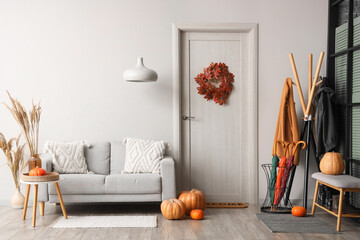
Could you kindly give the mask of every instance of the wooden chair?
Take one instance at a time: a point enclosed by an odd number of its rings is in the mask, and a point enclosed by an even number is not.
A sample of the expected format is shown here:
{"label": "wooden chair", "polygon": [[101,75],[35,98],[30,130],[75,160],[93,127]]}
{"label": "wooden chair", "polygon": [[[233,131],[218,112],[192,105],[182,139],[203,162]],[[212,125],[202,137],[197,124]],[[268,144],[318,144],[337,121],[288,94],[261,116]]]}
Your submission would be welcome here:
{"label": "wooden chair", "polygon": [[[343,204],[344,192],[360,192],[360,179],[352,176],[346,175],[327,175],[320,172],[316,173],[312,174],[312,178],[317,179],[316,184],[313,203],[312,211],[312,215],[316,214],[315,213],[315,207],[318,207],[331,214],[337,217],[337,231],[340,231],[341,227],[341,217],[355,217],[359,218],[360,214],[351,213],[345,214],[342,213]],[[316,201],[318,189],[320,183],[324,185],[337,190],[340,192],[339,199],[338,211],[339,212],[335,213],[320,205]]]}

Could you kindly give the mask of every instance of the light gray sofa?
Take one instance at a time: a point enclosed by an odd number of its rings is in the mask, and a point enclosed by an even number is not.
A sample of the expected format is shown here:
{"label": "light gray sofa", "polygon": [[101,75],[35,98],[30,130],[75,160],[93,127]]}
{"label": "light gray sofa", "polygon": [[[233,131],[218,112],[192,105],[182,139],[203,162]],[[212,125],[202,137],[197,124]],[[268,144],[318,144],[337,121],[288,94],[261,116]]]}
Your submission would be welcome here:
{"label": "light gray sofa", "polygon": [[[101,142],[91,143],[91,148],[85,148],[85,156],[88,170],[95,174],[61,174],[62,179],[59,184],[63,199],[65,203],[114,202],[158,202],[175,197],[176,192],[175,181],[175,164],[173,158],[169,157],[163,158],[160,163],[160,174],[147,173],[137,174],[120,174],[124,167],[125,157],[125,146],[120,141],[116,142]],[[43,184],[39,186],[39,194],[38,198],[40,202],[59,203],[54,184],[45,185]],[[51,155],[41,155],[43,168],[48,172],[53,171]]]}

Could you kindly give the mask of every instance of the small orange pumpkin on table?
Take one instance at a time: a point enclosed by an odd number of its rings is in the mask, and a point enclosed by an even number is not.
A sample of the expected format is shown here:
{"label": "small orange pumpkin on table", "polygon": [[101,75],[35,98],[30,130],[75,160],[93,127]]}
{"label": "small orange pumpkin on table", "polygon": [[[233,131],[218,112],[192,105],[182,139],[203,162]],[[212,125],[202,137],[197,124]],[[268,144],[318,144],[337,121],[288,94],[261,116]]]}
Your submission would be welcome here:
{"label": "small orange pumpkin on table", "polygon": [[34,168],[29,172],[29,176],[41,176],[46,175],[46,173],[45,169],[37,167],[35,168]]}
{"label": "small orange pumpkin on table", "polygon": [[202,220],[204,217],[204,212],[202,210],[198,209],[193,209],[190,213],[190,217],[195,220]]}
{"label": "small orange pumpkin on table", "polygon": [[191,210],[195,209],[199,209],[204,211],[206,207],[206,198],[204,193],[203,192],[196,189],[193,189],[189,191],[182,191],[179,196],[178,199],[180,200],[185,204],[186,208],[186,214],[190,214]]}

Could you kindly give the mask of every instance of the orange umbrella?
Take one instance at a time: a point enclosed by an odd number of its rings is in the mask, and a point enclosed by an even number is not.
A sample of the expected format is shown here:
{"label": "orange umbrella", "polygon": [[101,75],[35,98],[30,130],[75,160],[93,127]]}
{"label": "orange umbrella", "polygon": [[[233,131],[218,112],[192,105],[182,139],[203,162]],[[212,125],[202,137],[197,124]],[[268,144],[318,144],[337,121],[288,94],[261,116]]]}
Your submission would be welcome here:
{"label": "orange umbrella", "polygon": [[282,156],[278,166],[278,171],[277,178],[275,186],[274,204],[274,205],[278,205],[275,203],[279,202],[278,200],[280,193],[281,181],[283,177],[285,169],[286,163],[286,154],[288,147],[292,144],[287,144],[285,148],[285,151],[283,156]]}

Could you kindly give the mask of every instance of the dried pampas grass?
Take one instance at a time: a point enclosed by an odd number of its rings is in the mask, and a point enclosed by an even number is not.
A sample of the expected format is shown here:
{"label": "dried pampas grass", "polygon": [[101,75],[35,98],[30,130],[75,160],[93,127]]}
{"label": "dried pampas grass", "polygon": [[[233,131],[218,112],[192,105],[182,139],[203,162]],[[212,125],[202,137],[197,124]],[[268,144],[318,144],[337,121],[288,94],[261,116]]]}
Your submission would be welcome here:
{"label": "dried pampas grass", "polygon": [[16,99],[12,98],[8,91],[7,92],[11,103],[10,106],[6,104],[5,105],[8,109],[21,128],[29,149],[31,156],[38,154],[39,127],[41,111],[40,103],[36,104],[32,103],[32,107],[28,114],[23,105]]}
{"label": "dried pampas grass", "polygon": [[[25,145],[19,145],[20,136],[17,138],[11,138],[8,142],[5,137],[1,132],[0,134],[0,148],[3,152],[6,158],[6,162],[9,167],[11,171],[16,189],[20,190],[20,177],[21,175],[28,163],[24,161],[24,149]],[[15,141],[15,143],[16,149],[13,148],[14,144]]]}

